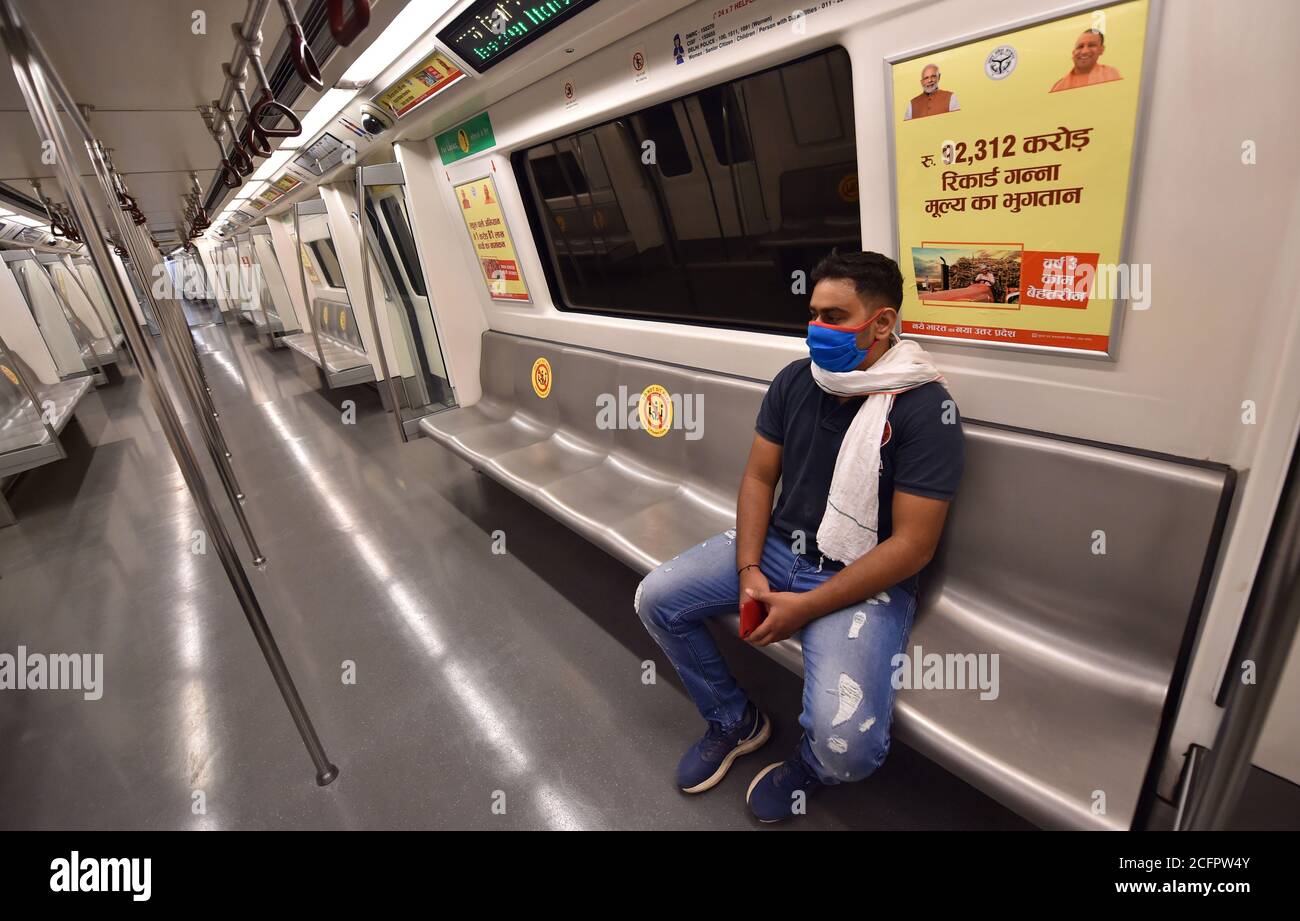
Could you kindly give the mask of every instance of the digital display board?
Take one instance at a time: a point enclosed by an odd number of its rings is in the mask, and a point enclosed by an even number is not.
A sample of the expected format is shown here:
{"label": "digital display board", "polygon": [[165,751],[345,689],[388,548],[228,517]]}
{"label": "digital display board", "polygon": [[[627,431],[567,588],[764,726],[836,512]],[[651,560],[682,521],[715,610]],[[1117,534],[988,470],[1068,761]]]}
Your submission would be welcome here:
{"label": "digital display board", "polygon": [[593,7],[598,0],[476,0],[437,35],[438,40],[479,73],[484,72],[585,8]]}

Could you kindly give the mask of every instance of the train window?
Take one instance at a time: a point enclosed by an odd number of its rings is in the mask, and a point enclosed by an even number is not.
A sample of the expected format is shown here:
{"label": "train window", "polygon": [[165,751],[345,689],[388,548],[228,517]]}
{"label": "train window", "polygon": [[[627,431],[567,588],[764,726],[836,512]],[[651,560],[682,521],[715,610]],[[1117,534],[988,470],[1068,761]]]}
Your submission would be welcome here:
{"label": "train window", "polygon": [[325,238],[320,240],[313,241],[309,244],[315,255],[317,264],[321,271],[327,285],[336,288],[343,288],[342,273],[338,263],[337,254],[331,239]]}
{"label": "train window", "polygon": [[[831,247],[858,249],[861,245],[850,65],[847,53],[837,47],[515,152],[513,163],[558,309],[804,334],[808,291],[797,283]],[[834,110],[809,122],[806,112],[829,107]]]}
{"label": "train window", "polygon": [[729,84],[704,90],[697,95],[705,120],[715,157],[720,164],[727,165],[752,160],[746,129],[747,119],[742,116],[740,104],[733,86]]}
{"label": "train window", "polygon": [[532,165],[540,193],[547,198],[556,198],[571,194],[582,194],[588,192],[585,176],[578,166],[575,155],[569,151],[562,151],[552,155],[537,157]]}
{"label": "train window", "polygon": [[672,104],[663,104],[646,109],[636,115],[643,128],[643,136],[655,143],[657,164],[662,175],[672,177],[684,175],[692,171],[692,162]]}

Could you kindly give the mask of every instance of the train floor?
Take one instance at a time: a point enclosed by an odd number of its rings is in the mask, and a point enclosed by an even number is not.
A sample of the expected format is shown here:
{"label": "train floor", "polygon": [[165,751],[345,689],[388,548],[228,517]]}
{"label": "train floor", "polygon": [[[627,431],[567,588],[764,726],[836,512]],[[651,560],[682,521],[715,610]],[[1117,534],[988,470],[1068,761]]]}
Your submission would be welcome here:
{"label": "train floor", "polygon": [[[721,786],[700,796],[684,796],[673,785],[674,765],[705,727],[670,667],[631,611],[638,575],[426,438],[401,445],[373,387],[323,391],[312,367],[289,350],[269,350],[237,319],[220,326],[201,307],[190,311],[204,366],[247,500],[246,512],[269,563],[249,575],[320,736],[342,775],[322,789],[228,582],[135,373],[86,397],[69,432],[69,458],[26,474],[11,498],[19,524],[0,530],[0,652],[103,653],[99,700],[75,690],[0,691],[0,828],[227,828],[742,829],[759,827],[744,803],[754,773],[791,752],[798,741],[799,678],[731,637],[722,646],[743,684],[775,720],[774,736],[764,749],[739,761]],[[822,791],[793,829],[1029,829],[1028,823],[897,741],[885,765],[865,782]],[[224,497],[217,493],[237,548],[250,559]],[[642,682],[646,660],[656,663],[657,681]]]}

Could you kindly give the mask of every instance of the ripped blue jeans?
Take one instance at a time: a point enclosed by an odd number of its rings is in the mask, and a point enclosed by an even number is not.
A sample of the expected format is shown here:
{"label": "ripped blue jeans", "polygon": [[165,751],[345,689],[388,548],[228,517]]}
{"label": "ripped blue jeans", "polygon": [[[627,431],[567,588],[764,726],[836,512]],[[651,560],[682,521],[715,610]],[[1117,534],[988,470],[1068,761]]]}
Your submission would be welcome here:
{"label": "ripped blue jeans", "polygon": [[[804,664],[800,753],[807,766],[826,784],[860,780],[878,768],[888,754],[894,692],[892,657],[904,651],[915,613],[915,595],[896,586],[874,597],[815,619],[796,634],[802,644]],[[704,620],[737,611],[739,590],[733,531],[729,530],[689,549],[651,572],[638,587],[634,604],[639,618],[673,664],[702,716],[729,729],[742,721],[748,698],[726,665]],[[769,528],[759,567],[774,591],[807,592],[835,574],[796,554],[781,533]]]}

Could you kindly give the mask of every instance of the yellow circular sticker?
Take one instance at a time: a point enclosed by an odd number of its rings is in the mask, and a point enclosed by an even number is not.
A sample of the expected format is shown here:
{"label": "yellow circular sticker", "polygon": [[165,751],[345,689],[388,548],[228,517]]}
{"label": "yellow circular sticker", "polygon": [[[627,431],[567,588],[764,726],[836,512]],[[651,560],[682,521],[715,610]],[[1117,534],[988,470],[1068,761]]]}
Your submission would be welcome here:
{"label": "yellow circular sticker", "polygon": [[840,181],[838,185],[838,194],[842,201],[849,203],[858,201],[859,197],[858,178],[856,173],[845,174]]}
{"label": "yellow circular sticker", "polygon": [[638,406],[638,412],[641,428],[654,437],[663,437],[671,428],[673,417],[673,405],[668,391],[660,385],[651,385],[643,390]]}
{"label": "yellow circular sticker", "polygon": [[0,371],[10,382],[16,386],[20,385],[20,381],[16,374],[8,366],[0,365]]}
{"label": "yellow circular sticker", "polygon": [[322,305],[322,321],[321,319],[322,326],[327,326],[329,317],[328,307]]}
{"label": "yellow circular sticker", "polygon": [[468,154],[470,150],[470,143],[468,135],[464,129],[459,129],[457,135],[457,139],[458,145],[462,152]]}
{"label": "yellow circular sticker", "polygon": [[531,371],[531,382],[533,389],[537,396],[544,399],[549,396],[553,383],[552,370],[548,360],[544,358],[538,358],[533,364]]}
{"label": "yellow circular sticker", "polygon": [[347,316],[346,312],[340,312],[339,319],[339,326],[341,332],[345,332],[347,327]]}

